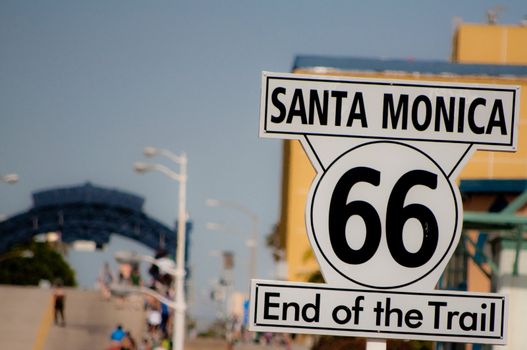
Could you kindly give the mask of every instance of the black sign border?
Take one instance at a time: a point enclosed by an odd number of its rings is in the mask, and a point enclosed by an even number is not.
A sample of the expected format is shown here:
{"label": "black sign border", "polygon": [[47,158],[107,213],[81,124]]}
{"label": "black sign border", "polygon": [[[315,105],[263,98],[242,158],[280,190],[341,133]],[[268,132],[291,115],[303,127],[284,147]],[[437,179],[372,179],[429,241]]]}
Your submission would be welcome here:
{"label": "black sign border", "polygon": [[[305,135],[325,136],[334,137],[347,137],[389,140],[424,141],[469,144],[484,145],[491,146],[512,147],[514,143],[514,133],[516,101],[516,89],[482,87],[447,85],[419,84],[412,83],[361,81],[342,79],[324,79],[295,77],[273,76],[265,75],[265,99],[264,130],[266,134],[296,135],[300,136]],[[268,115],[269,83],[271,79],[280,80],[329,83],[356,84],[370,85],[393,86],[442,89],[470,90],[483,91],[495,91],[512,93],[512,111],[511,130],[509,143],[505,143],[456,140],[445,140],[418,138],[407,138],[395,137],[348,134],[313,133],[277,131],[272,131],[268,130]]]}
{"label": "black sign border", "polygon": [[[320,178],[316,185],[311,198],[310,221],[312,235],[320,253],[326,261],[335,271],[348,280],[364,287],[376,289],[393,289],[405,287],[421,280],[434,271],[444,260],[452,248],[458,226],[459,215],[458,214],[459,204],[456,199],[454,187],[448,176],[439,164],[435,160],[418,148],[403,142],[387,141],[374,141],[372,142],[364,143],[345,152],[338,157],[329,165]],[[320,183],[329,169],[344,156],[355,149],[377,143],[389,143],[396,144],[413,149],[427,158],[436,165],[436,166],[446,178],[449,185],[455,206],[455,223],[452,234],[452,237],[445,252],[438,262],[427,272],[414,280],[398,285],[381,287],[360,282],[347,276],[337,268],[334,265],[327,257],[319,243],[317,237],[313,222],[314,212],[313,200],[315,199]]]}

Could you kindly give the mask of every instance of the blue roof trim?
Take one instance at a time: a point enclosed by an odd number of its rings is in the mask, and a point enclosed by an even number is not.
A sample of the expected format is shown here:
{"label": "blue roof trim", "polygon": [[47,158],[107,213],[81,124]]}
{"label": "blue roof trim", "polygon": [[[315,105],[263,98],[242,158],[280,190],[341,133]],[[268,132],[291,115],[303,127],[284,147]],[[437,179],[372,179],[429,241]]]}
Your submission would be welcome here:
{"label": "blue roof trim", "polygon": [[519,179],[477,179],[473,180],[461,180],[460,187],[461,194],[462,193],[521,193],[527,190],[527,180]]}
{"label": "blue roof trim", "polygon": [[391,71],[396,71],[412,73],[443,74],[468,75],[475,75],[527,77],[527,65],[505,65],[483,64],[458,64],[445,61],[423,61],[410,59],[406,60],[398,59],[387,59],[344,57],[318,56],[302,55],[295,57],[293,69],[322,67],[343,70],[370,71],[378,72]]}

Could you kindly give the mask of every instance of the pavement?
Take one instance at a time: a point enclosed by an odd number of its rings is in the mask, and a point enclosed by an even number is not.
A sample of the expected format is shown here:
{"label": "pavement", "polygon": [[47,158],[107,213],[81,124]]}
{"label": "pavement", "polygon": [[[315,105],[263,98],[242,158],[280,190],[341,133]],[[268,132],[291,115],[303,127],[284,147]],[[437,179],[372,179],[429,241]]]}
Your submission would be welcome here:
{"label": "pavement", "polygon": [[[110,334],[117,324],[122,324],[125,329],[130,331],[138,342],[145,330],[145,314],[143,310],[143,299],[139,296],[133,296],[124,302],[114,298],[108,301],[103,299],[102,295],[97,291],[66,288],[65,314],[66,322],[65,326],[53,324],[53,314],[52,293],[50,289],[0,285],[0,349],[19,350],[103,350],[108,347]],[[222,339],[200,338],[191,339],[187,338],[185,344],[185,350],[215,350],[228,349],[228,344]],[[254,350],[287,349],[282,345],[268,346],[248,343],[237,343],[232,350]],[[294,344],[289,350],[308,350],[308,347]]]}
{"label": "pavement", "polygon": [[43,318],[47,317],[46,312],[51,309],[51,291],[32,287],[7,286],[3,285],[0,288],[0,349],[21,350],[35,349],[36,346],[42,346],[45,339],[43,332],[46,330],[40,327]]}
{"label": "pavement", "polygon": [[185,346],[185,350],[223,350],[227,349],[227,342],[222,339],[208,338],[195,338],[186,342]]}
{"label": "pavement", "polygon": [[[185,350],[224,350],[229,349],[228,345],[226,341],[222,339],[200,338],[196,338],[185,343]],[[273,344],[274,345],[267,345],[247,343],[237,343],[232,350],[307,350],[311,349],[309,347],[299,344],[292,344],[289,349],[286,346]]]}
{"label": "pavement", "polygon": [[126,330],[130,330],[135,338],[139,339],[144,331],[145,321],[142,300],[139,296],[135,301],[122,303],[117,300],[105,301],[99,292],[76,289],[66,288],[65,314],[66,326],[55,325],[53,319],[52,290],[43,288],[0,285],[0,349],[19,350],[103,350],[107,348],[110,334],[117,324],[121,323]]}

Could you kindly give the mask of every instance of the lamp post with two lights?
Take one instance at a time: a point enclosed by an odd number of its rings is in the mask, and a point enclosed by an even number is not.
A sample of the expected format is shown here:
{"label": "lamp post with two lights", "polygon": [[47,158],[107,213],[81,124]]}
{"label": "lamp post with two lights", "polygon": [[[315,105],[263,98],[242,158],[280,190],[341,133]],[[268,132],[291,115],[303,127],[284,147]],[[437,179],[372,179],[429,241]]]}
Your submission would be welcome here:
{"label": "lamp post with two lights", "polygon": [[185,269],[186,223],[186,194],[187,172],[187,158],[185,153],[177,155],[166,149],[160,149],[153,147],[145,147],[144,152],[144,156],[151,157],[158,155],[163,155],[179,165],[179,172],[176,172],[161,164],[137,162],[134,165],[134,169],[139,173],[143,173],[151,171],[159,171],[174,180],[179,182],[178,209],[177,243],[176,250],[176,268],[174,272],[175,282],[175,301],[174,308],[175,312],[173,332],[173,348],[176,350],[183,350],[185,333],[185,316],[186,306],[184,284]]}

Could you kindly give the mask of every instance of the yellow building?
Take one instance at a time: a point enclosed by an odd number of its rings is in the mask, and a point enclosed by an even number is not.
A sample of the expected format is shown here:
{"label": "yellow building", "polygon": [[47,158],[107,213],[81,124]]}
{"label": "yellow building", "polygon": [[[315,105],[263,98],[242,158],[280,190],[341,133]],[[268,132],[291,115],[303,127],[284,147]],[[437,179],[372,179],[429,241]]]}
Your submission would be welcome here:
{"label": "yellow building", "polygon": [[456,31],[454,37],[452,57],[452,61],[458,63],[473,64],[527,65],[527,26],[509,25],[468,24],[461,24]]}
{"label": "yellow building", "polygon": [[[521,86],[520,117],[518,148],[517,153],[497,152],[476,152],[460,176],[462,193],[466,192],[465,210],[488,210],[501,194],[510,200],[527,189],[527,136],[527,108],[527,27],[515,26],[481,25],[461,24],[454,35],[453,58],[455,63],[441,62],[347,58],[304,56],[296,57],[293,73],[388,79],[401,79],[444,82],[517,85]],[[284,141],[282,205],[280,232],[285,247],[288,270],[288,279],[294,281],[304,281],[318,269],[318,265],[312,255],[305,228],[305,214],[306,198],[315,172],[298,141]],[[481,278],[479,268],[472,266],[469,270],[469,276],[463,276],[475,289],[486,290],[490,289],[489,281]],[[482,280],[481,286],[475,287]]]}

